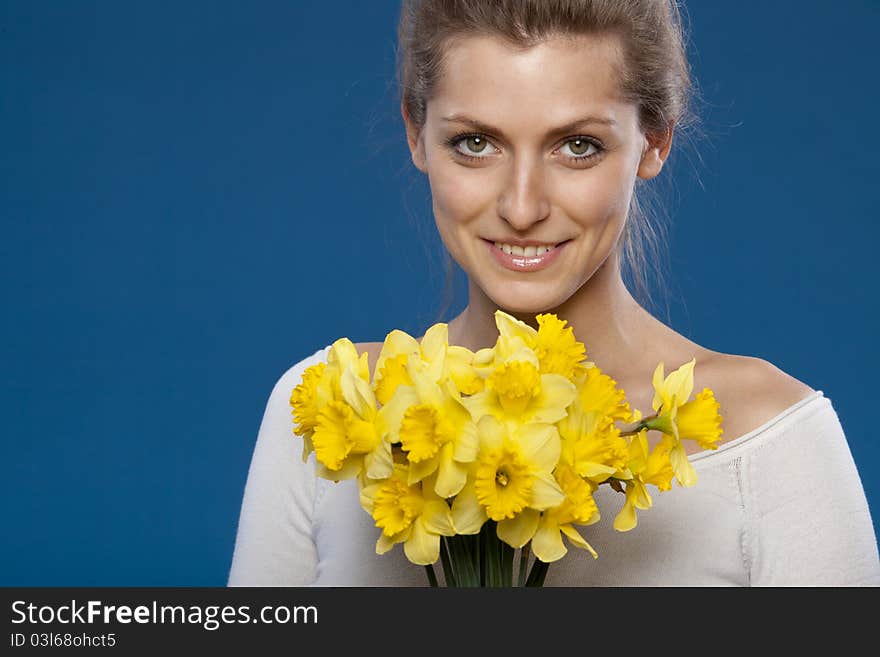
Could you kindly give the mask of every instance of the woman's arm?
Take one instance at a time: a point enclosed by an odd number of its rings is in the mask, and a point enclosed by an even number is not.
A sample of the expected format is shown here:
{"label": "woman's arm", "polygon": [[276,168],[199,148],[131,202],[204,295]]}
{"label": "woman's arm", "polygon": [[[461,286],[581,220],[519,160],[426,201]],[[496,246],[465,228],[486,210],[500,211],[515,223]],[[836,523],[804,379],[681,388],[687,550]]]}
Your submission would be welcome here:
{"label": "woman's arm", "polygon": [[279,379],[270,396],[259,431],[249,471],[242,504],[234,552],[228,582],[228,586],[300,586],[312,584],[316,574],[317,552],[312,536],[313,508],[315,485],[314,464],[301,462],[302,440],[293,434],[293,423],[289,401],[292,389],[300,383],[305,369],[319,361],[317,353],[296,364]]}
{"label": "woman's arm", "polygon": [[862,483],[838,417],[829,401],[824,400],[816,411],[744,458],[744,504],[748,520],[743,541],[744,550],[751,567],[751,583],[755,586],[880,586],[880,564],[873,525]]}

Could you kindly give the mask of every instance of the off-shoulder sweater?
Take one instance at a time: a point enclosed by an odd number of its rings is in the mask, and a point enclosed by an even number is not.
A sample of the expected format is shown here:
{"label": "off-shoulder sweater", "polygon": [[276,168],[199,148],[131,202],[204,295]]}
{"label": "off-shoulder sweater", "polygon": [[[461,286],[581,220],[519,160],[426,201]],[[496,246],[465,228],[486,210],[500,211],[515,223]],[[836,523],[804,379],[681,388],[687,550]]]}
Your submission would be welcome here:
{"label": "off-shoulder sweater", "polygon": [[[818,389],[751,432],[689,457],[699,477],[696,486],[659,492],[652,488],[653,508],[638,513],[638,526],[627,532],[615,532],[611,525],[624,497],[605,485],[594,494],[602,516],[598,523],[579,529],[599,555],[598,559],[575,547],[550,567],[544,586],[880,586],[880,564],[875,533],[861,480],[840,422],[830,400]],[[301,458],[301,438],[294,436],[289,396],[309,366],[326,361],[329,345],[293,365],[274,385],[260,426],[246,482],[228,582],[232,586],[427,586],[425,568],[408,563],[400,545],[382,556],[374,553],[379,530],[360,504],[357,483],[352,480],[335,483],[316,477],[313,454],[305,464]]]}

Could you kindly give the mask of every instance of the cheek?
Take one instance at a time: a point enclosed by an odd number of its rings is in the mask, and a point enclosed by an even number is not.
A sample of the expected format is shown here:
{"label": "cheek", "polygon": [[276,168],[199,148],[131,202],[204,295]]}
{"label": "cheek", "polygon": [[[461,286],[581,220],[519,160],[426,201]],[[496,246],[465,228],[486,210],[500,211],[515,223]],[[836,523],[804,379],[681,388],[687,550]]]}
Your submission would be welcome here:
{"label": "cheek", "polygon": [[434,210],[438,221],[446,223],[465,223],[483,215],[491,204],[491,193],[484,176],[468,175],[469,171],[457,165],[449,164],[432,170],[430,178]]}
{"label": "cheek", "polygon": [[613,220],[623,221],[627,212],[632,191],[632,180],[628,172],[607,167],[600,171],[601,167],[583,172],[580,176],[561,182],[556,189],[558,203],[565,214],[578,224],[586,228],[593,227],[600,228]]}

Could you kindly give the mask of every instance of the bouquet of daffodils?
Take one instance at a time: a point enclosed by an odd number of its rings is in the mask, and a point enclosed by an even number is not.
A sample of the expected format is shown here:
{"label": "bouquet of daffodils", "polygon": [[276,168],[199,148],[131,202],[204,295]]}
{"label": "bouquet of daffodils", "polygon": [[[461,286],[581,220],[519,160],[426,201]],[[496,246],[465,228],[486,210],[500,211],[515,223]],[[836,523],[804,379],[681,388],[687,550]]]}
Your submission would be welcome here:
{"label": "bouquet of daffodils", "polygon": [[[662,361],[654,371],[653,413],[647,416],[631,408],[615,381],[587,359],[585,346],[574,338],[572,328],[552,314],[537,315],[538,330],[499,310],[494,314],[499,334],[495,347],[474,351],[448,343],[447,324],[434,324],[420,341],[397,329],[387,335],[371,376],[367,352],[359,354],[349,338],[334,341],[326,362],[308,368],[291,396],[295,434],[302,437],[304,462],[314,453],[318,476],[331,480],[357,479],[362,507],[373,519],[379,533],[375,552],[383,554],[401,542],[410,562],[425,566],[430,585],[438,585],[434,565],[440,560],[447,586],[513,586],[516,551],[520,550],[516,585],[542,586],[549,565],[567,554],[566,542],[599,556],[576,527],[594,524],[601,515],[592,493],[605,483],[625,497],[612,526],[620,532],[636,528],[637,512],[653,505],[647,486],[668,491],[674,478],[681,486],[694,486],[697,478],[681,441],[694,440],[704,449],[714,449],[722,432],[719,405],[708,387],[692,399],[694,359],[665,377]],[[663,437],[650,448],[646,431],[657,430]]]}

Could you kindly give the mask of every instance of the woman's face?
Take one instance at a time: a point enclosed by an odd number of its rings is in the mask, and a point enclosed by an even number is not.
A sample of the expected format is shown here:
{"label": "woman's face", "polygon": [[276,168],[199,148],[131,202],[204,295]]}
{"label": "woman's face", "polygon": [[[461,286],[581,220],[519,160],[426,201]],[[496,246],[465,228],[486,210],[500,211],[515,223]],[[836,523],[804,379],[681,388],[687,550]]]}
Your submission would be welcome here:
{"label": "woman's face", "polygon": [[[618,100],[615,70],[619,59],[616,36],[552,39],[528,50],[518,51],[491,37],[466,37],[448,47],[445,71],[427,105],[425,128],[417,134],[407,120],[407,130],[414,163],[429,176],[435,220],[446,248],[470,278],[499,307],[512,312],[534,313],[557,307],[578,291],[613,251],[624,225],[636,176],[651,178],[658,173],[669,148],[655,148],[639,130],[636,106]],[[527,250],[506,255],[494,243],[510,244],[523,241],[556,247],[550,258]]]}

